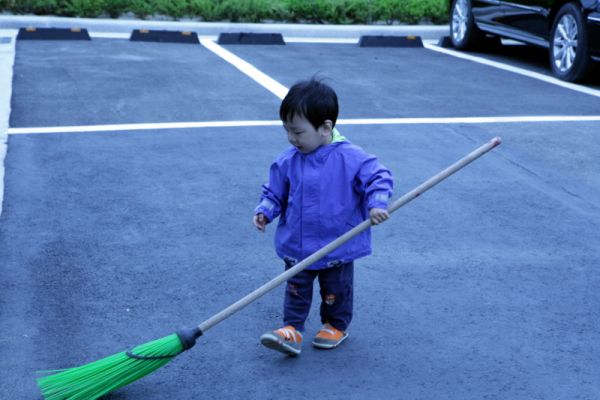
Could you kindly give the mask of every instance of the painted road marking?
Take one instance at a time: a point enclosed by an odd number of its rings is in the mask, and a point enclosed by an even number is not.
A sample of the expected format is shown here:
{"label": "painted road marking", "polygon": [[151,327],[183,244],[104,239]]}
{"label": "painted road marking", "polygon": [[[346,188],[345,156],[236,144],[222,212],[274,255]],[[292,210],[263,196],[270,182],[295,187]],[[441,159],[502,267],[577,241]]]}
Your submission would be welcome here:
{"label": "painted road marking", "polygon": [[16,37],[19,31],[15,29],[0,29],[0,37],[10,39],[9,41],[5,40],[0,43],[0,215],[2,215],[4,191],[4,161],[7,149],[7,133],[9,126],[9,118],[10,116],[12,89],[13,67],[15,56]]}
{"label": "painted road marking", "polygon": [[556,78],[539,73],[495,61],[492,61],[485,58],[467,54],[454,50],[444,48],[428,43],[424,43],[424,47],[430,50],[482,64],[503,70],[511,72],[539,80],[565,88],[590,95],[597,97],[600,97],[600,90],[593,89],[580,85],[568,82],[562,81]]}
{"label": "painted road marking", "polygon": [[289,89],[284,86],[241,58],[235,55],[216,43],[212,40],[206,39],[200,39],[200,43],[205,47],[234,66],[239,70],[251,78],[281,99],[288,93]]}
{"label": "painted road marking", "polygon": [[359,44],[359,38],[338,38],[316,37],[307,38],[303,37],[284,37],[284,41],[287,43],[315,43],[338,44]]}
{"label": "painted road marking", "polygon": [[102,39],[124,39],[129,40],[131,33],[108,32],[107,32],[89,32],[89,36],[93,39],[101,38]]}
{"label": "painted road marking", "polygon": [[[70,126],[38,127],[8,128],[8,134],[13,135],[36,134],[69,133],[109,132],[126,131],[155,130],[201,128],[261,127],[270,126],[281,126],[281,120],[242,120],[240,121],[216,121],[194,122],[121,124]],[[341,119],[337,120],[337,125],[401,125],[424,124],[483,124],[516,123],[561,122],[600,122],[600,115],[576,116],[551,116],[511,116],[489,117],[450,117],[428,118],[378,118],[356,119]]]}
{"label": "painted road marking", "polygon": [[14,128],[9,128],[8,133],[12,135],[25,134],[67,133],[100,132],[130,131],[143,130],[187,129],[194,128],[212,128],[235,127],[270,126],[282,125],[280,121],[253,120],[255,121],[218,121],[196,122],[164,123],[149,123],[127,124],[94,125],[74,126],[50,127]]}
{"label": "painted road marking", "polygon": [[[359,44],[360,37],[305,37],[284,36],[284,41],[287,43],[308,43],[343,44]],[[90,38],[111,39],[129,39],[131,35],[131,32],[113,32],[93,31],[89,31]],[[524,43],[507,39],[502,39],[502,45],[525,45]],[[198,35],[200,39],[207,39],[216,41],[218,39],[218,35]],[[423,43],[428,43],[434,45],[438,43],[439,39],[423,39]]]}

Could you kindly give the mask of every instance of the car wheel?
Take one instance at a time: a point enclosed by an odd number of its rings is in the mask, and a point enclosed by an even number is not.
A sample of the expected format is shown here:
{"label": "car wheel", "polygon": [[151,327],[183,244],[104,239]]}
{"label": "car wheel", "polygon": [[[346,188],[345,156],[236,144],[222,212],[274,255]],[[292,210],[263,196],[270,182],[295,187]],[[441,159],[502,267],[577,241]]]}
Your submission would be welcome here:
{"label": "car wheel", "polygon": [[473,49],[480,43],[483,37],[483,33],[478,28],[475,24],[470,0],[454,0],[451,9],[450,36],[454,47],[461,50]]}
{"label": "car wheel", "polygon": [[567,81],[578,81],[584,79],[590,72],[592,65],[588,43],[588,34],[584,20],[584,17],[579,7],[571,3],[567,3],[557,13],[553,23],[550,38],[550,62],[554,75],[560,79]]}

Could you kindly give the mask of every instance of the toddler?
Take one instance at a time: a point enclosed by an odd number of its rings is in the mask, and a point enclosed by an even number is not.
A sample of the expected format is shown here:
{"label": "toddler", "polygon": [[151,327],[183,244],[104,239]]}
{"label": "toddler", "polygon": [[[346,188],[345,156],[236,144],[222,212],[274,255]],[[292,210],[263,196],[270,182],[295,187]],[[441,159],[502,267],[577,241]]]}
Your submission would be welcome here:
{"label": "toddler", "polygon": [[[367,218],[377,225],[390,217],[386,210],[393,186],[391,172],[379,163],[377,159],[343,137],[335,127],[338,114],[338,102],[336,93],[331,87],[314,78],[294,84],[281,103],[280,115],[291,146],[278,156],[270,168],[268,184],[263,185],[260,203],[256,208],[253,222],[258,230],[264,231],[267,224],[279,217],[275,237],[276,252],[284,261],[287,269],[337,238]],[[267,347],[289,355],[297,355],[301,353],[304,326],[312,301],[314,280],[318,277],[321,299],[320,313],[323,326],[311,342],[315,348],[332,349],[341,344],[348,336],[347,329],[352,319],[353,309],[353,261],[371,253],[370,234],[368,229],[287,281],[285,293],[283,316],[284,327],[260,336],[261,343]]]}

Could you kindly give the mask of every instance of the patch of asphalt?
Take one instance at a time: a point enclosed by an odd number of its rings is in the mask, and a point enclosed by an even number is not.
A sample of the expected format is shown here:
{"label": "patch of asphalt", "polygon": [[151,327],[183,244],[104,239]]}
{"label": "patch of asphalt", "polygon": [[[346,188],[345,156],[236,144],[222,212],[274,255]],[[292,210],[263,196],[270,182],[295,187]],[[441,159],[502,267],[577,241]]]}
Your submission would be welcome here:
{"label": "patch of asphalt", "polygon": [[284,37],[303,38],[357,38],[363,35],[415,35],[420,36],[425,40],[435,40],[445,35],[449,28],[445,25],[329,25],[307,24],[259,23],[242,23],[175,21],[108,19],[73,18],[61,17],[24,15],[26,16],[0,15],[0,37],[5,38],[0,41],[0,86],[0,153],[0,215],[2,210],[4,170],[4,158],[6,153],[7,131],[10,113],[12,74],[14,59],[16,30],[26,26],[65,28],[86,28],[89,32],[108,33],[126,33],[136,29],[195,31],[201,36],[212,36],[228,32],[268,32],[281,33]]}
{"label": "patch of asphalt", "polygon": [[15,51],[15,44],[16,30],[4,30],[0,29],[0,216],[2,212],[4,186],[4,160],[6,155],[8,134],[7,133],[9,121],[12,87],[12,80]]}
{"label": "patch of asphalt", "polygon": [[357,38],[363,35],[413,35],[420,36],[424,39],[435,39],[448,34],[448,25],[331,25],[309,24],[259,23],[198,22],[194,21],[168,21],[129,19],[102,19],[74,18],[47,16],[24,16],[0,15],[0,27],[16,29],[29,26],[64,28],[85,28],[92,32],[129,32],[135,29],[173,30],[186,31],[195,31],[201,36],[210,36],[228,32],[261,32],[280,33],[284,36],[299,37]]}

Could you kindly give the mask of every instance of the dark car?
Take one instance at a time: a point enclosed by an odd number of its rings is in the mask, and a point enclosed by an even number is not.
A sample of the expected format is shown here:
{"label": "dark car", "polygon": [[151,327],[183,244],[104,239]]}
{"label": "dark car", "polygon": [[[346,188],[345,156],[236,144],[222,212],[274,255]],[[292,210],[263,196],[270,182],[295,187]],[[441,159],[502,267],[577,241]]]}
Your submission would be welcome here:
{"label": "dark car", "polygon": [[450,35],[453,45],[458,49],[465,50],[478,48],[488,34],[512,39],[548,49],[551,67],[555,76],[565,81],[580,81],[590,74],[595,61],[600,61],[600,0],[578,0],[574,1],[564,0],[512,0],[508,1],[492,0],[452,0],[450,6],[451,19],[450,26]]}

